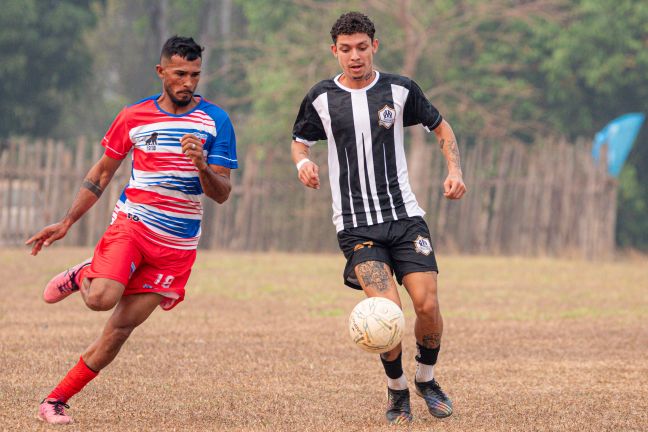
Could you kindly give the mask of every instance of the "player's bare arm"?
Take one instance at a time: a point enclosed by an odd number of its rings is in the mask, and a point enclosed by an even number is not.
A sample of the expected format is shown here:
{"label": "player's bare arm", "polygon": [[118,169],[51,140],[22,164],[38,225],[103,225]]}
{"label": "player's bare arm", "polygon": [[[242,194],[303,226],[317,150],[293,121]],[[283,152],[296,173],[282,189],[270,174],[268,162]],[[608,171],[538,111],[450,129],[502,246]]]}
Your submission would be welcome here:
{"label": "player's bare arm", "polygon": [[229,197],[232,188],[230,178],[230,169],[228,168],[217,165],[208,165],[207,167],[199,171],[199,177],[204,193],[209,197],[220,204],[224,203]]}
{"label": "player's bare arm", "polygon": [[434,131],[439,143],[442,152],[447,162],[448,171],[448,175],[444,183],[444,196],[449,199],[460,199],[467,191],[466,187],[464,183],[460,161],[460,156],[457,141],[454,133],[450,125],[447,121],[443,120],[441,123]]}
{"label": "player's bare arm", "polygon": [[306,144],[293,140],[291,147],[291,151],[293,162],[298,166],[298,179],[306,186],[315,189],[320,189],[319,171],[319,167],[313,162],[309,160],[310,150]]}
{"label": "player's bare arm", "polygon": [[202,141],[193,134],[186,134],[180,140],[183,153],[192,160],[193,164],[198,168],[199,174],[199,178],[203,191],[208,197],[221,204],[227,200],[231,192],[230,169],[222,166],[208,164],[204,156]]}
{"label": "player's bare arm", "polygon": [[61,221],[43,228],[40,232],[28,239],[25,243],[27,245],[33,245],[31,255],[37,255],[43,246],[47,247],[57,240],[65,236],[70,227],[88,211],[98,200],[121,164],[121,160],[114,159],[104,155],[89,171],[83,180],[82,185],[73,202],[69,210]]}

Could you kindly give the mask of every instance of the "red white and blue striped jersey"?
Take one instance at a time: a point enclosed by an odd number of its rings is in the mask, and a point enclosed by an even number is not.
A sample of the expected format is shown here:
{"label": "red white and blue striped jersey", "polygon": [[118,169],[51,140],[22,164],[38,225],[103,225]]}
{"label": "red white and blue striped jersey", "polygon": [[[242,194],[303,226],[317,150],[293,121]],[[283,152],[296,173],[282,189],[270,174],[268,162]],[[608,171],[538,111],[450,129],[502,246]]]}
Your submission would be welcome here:
{"label": "red white and blue striped jersey", "polygon": [[189,158],[182,153],[180,138],[189,132],[202,139],[204,152],[208,164],[234,169],[238,167],[234,129],[227,113],[219,107],[199,96],[199,104],[187,113],[176,115],[163,111],[157,103],[159,93],[126,107],[118,114],[102,141],[107,156],[116,159],[124,159],[132,149],[133,155],[132,173],[129,182],[115,208],[113,220],[121,213],[142,225],[142,234],[156,243],[176,249],[193,249],[197,247],[201,231],[200,225],[203,211],[200,199],[203,193],[197,169]]}

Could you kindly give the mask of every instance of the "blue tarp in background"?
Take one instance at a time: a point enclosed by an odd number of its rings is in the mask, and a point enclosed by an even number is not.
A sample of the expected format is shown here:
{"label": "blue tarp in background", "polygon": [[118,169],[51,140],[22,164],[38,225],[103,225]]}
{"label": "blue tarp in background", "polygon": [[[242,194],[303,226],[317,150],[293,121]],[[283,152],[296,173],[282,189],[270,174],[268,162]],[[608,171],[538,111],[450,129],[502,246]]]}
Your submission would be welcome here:
{"label": "blue tarp in background", "polygon": [[608,173],[614,177],[618,177],[642,125],[646,116],[642,113],[627,113],[613,120],[595,135],[592,151],[592,155],[596,161],[600,161],[600,152],[603,145],[607,145],[607,157]]}

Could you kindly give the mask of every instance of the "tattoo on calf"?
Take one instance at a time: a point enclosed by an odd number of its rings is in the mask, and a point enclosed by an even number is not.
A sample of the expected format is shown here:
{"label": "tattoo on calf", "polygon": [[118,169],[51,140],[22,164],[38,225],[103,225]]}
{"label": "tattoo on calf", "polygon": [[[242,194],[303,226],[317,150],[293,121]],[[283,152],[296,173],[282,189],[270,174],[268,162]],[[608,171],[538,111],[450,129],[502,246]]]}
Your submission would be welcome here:
{"label": "tattoo on calf", "polygon": [[426,348],[432,349],[436,348],[440,346],[441,336],[443,336],[439,333],[430,333],[432,334],[427,334],[423,335],[422,340],[422,345]]}
{"label": "tattoo on calf", "polygon": [[367,286],[373,287],[380,292],[385,292],[390,288],[391,277],[388,270],[385,267],[384,263],[376,261],[368,261],[358,265],[356,272],[359,279]]}
{"label": "tattoo on calf", "polygon": [[97,185],[88,179],[84,179],[82,185],[82,187],[87,189],[94,194],[95,194],[99,199],[102,194],[103,191],[100,186]]}

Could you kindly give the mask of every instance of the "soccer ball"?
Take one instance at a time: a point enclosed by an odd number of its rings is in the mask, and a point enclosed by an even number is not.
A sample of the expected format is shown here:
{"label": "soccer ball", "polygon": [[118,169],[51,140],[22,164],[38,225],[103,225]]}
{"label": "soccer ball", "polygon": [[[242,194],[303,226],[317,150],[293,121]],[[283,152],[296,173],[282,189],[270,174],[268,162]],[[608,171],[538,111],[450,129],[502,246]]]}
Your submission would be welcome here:
{"label": "soccer ball", "polygon": [[384,353],[396,347],[402,338],[405,322],[403,313],[399,306],[389,299],[378,297],[372,297],[363,300],[357,304],[351,313],[349,319],[349,332],[352,340],[357,346],[365,351],[372,353]]}

